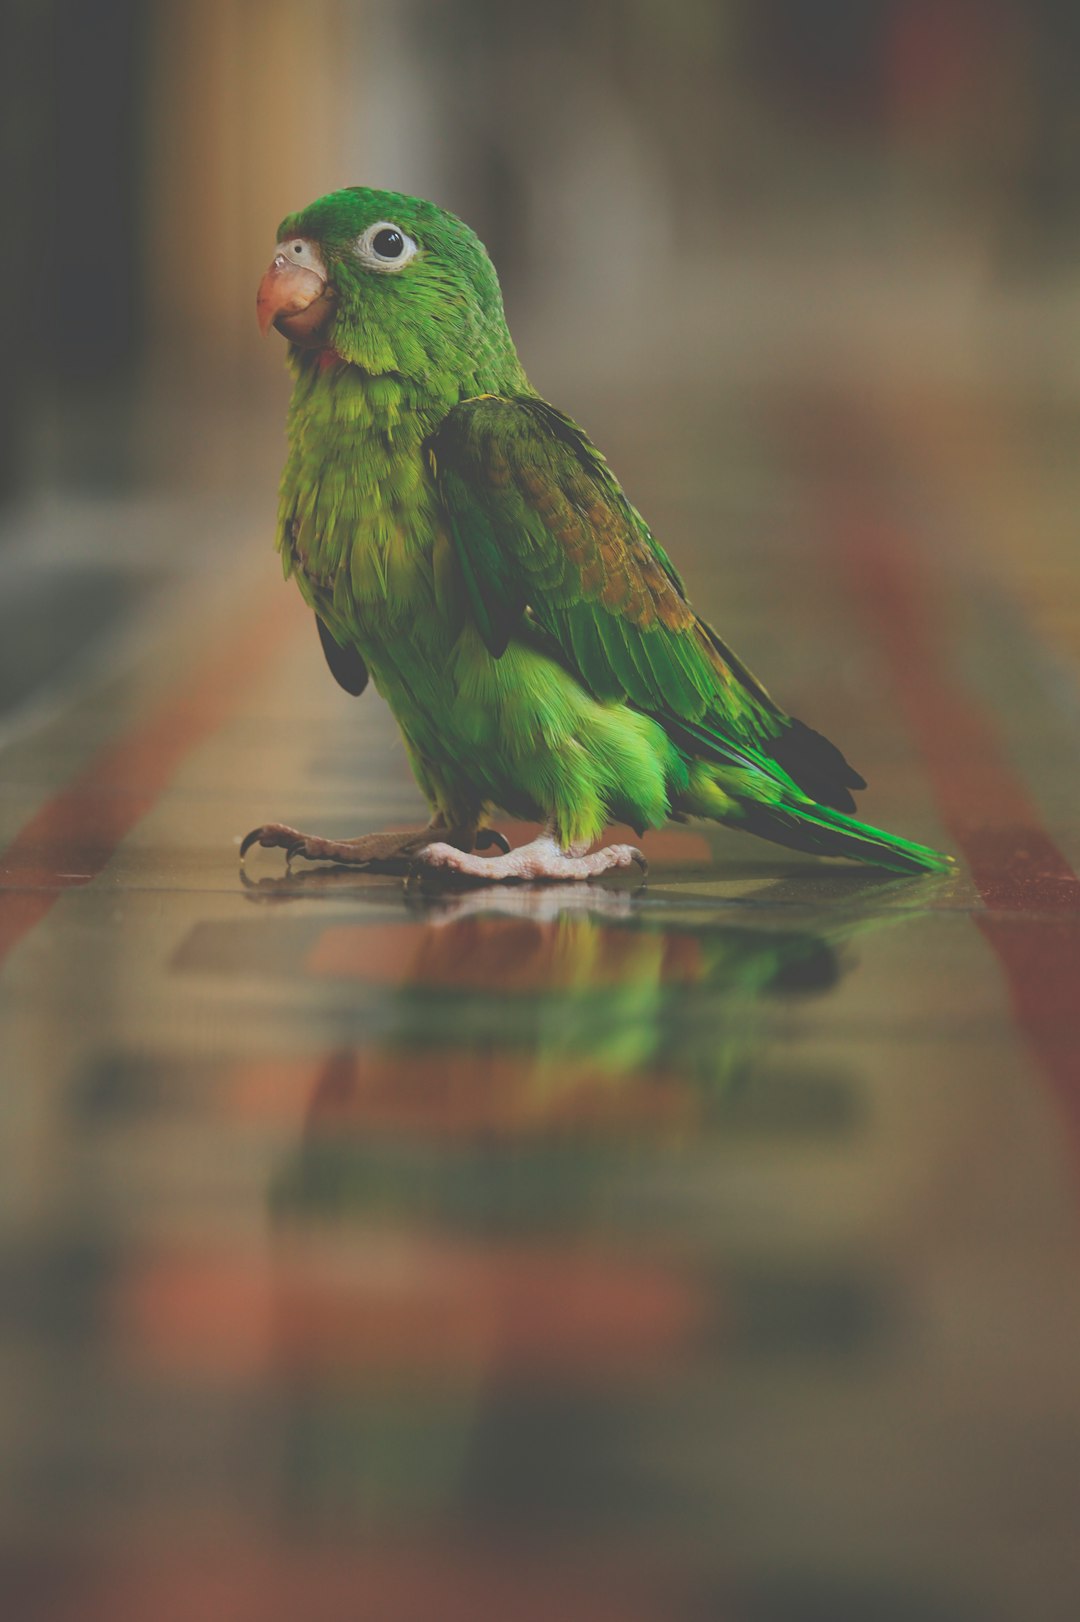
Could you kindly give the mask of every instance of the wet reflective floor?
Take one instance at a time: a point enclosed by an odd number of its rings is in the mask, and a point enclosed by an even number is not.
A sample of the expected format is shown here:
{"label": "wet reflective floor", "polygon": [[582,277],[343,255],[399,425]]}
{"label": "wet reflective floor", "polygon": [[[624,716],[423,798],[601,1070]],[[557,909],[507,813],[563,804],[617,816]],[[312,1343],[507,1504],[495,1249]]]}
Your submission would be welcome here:
{"label": "wet reflective floor", "polygon": [[0,1483],[6,1617],[53,1622],[356,1622],[610,1622],[897,1622],[1076,1617],[1080,1600],[1080,621],[1068,412],[994,407],[978,392],[779,397],[765,390],[643,423],[632,402],[599,405],[611,460],[685,571],[696,602],[791,708],[835,737],[870,781],[867,818],[957,852],[958,878],[902,881],[695,825],[648,836],[649,885],[441,894],[323,868],[285,873],[279,853],[259,852],[238,872],[239,836],[272,816],[333,835],[410,824],[421,812],[392,720],[375,695],[351,701],[330,682],[309,620],[249,513],[231,515],[229,566],[194,567],[161,598],[133,597],[120,655],[63,672],[36,707],[15,709],[0,755],[0,1277]]}

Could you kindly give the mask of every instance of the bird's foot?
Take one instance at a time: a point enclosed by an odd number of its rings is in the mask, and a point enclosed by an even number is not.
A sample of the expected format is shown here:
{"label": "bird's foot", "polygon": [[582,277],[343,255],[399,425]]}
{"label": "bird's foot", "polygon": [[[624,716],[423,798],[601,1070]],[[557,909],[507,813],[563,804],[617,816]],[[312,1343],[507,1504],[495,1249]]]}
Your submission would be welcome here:
{"label": "bird's foot", "polygon": [[612,845],[588,853],[584,847],[572,846],[565,850],[547,833],[530,843],[495,857],[476,856],[443,841],[430,843],[417,852],[411,871],[418,876],[431,875],[477,883],[518,883],[533,882],[556,883],[592,879],[612,870],[638,867],[643,877],[647,872],[647,862],[640,851],[630,845]]}
{"label": "bird's foot", "polygon": [[[438,819],[422,829],[370,834],[347,840],[332,840],[303,833],[287,825],[273,822],[254,829],[243,840],[240,847],[241,862],[254,845],[285,849],[287,863],[300,856],[310,862],[330,862],[374,873],[403,875],[410,872],[415,862],[433,843],[462,855],[465,847],[483,850],[494,846],[504,853],[510,848],[503,835],[492,829],[452,830]],[[462,849],[447,841],[460,838]]]}

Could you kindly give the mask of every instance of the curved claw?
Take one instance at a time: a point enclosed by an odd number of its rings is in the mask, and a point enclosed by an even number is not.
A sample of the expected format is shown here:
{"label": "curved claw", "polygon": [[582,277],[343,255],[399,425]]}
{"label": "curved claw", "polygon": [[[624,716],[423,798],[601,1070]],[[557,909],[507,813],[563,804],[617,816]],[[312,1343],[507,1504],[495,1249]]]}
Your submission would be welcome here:
{"label": "curved claw", "polygon": [[239,858],[241,863],[250,849],[257,844],[269,849],[282,848],[286,851],[287,862],[302,851],[307,842],[307,836],[298,834],[296,830],[285,825],[272,823],[259,826],[248,833],[241,842],[239,850]]}
{"label": "curved claw", "polygon": [[261,843],[264,828],[260,826],[250,831],[241,842],[239,850],[239,858],[242,862],[249,850],[257,843]]}
{"label": "curved claw", "polygon": [[504,855],[509,854],[511,847],[505,836],[498,830],[491,828],[481,828],[477,833],[475,839],[475,850],[484,851],[494,846]]}

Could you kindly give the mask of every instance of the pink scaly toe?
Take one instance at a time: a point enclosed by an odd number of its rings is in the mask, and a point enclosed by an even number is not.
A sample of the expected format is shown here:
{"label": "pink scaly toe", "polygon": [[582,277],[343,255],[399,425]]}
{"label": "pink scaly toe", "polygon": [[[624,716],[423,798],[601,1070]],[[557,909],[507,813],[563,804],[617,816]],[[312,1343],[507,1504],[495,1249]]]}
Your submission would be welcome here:
{"label": "pink scaly toe", "polygon": [[522,883],[533,882],[556,883],[592,879],[612,870],[637,866],[644,876],[648,866],[641,852],[630,845],[613,845],[585,854],[564,852],[551,836],[543,835],[525,846],[494,858],[487,858],[464,852],[446,843],[432,843],[416,855],[413,872],[438,874],[483,883]]}

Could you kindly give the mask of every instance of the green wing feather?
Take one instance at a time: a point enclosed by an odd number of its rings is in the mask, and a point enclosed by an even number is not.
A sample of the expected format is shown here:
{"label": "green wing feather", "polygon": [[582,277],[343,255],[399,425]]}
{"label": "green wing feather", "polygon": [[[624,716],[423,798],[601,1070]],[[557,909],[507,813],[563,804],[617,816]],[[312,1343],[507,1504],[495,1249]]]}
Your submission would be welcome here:
{"label": "green wing feather", "polygon": [[697,755],[760,771],[782,786],[799,786],[838,810],[854,808],[849,789],[865,785],[832,744],[780,711],[767,692],[689,605],[679,575],[611,473],[602,456],[572,421],[538,398],[484,396],[462,402],[449,413],[430,442],[436,473],[477,628],[490,653],[498,658],[529,615],[554,642],[567,663],[599,699],[625,701],[654,717]]}

